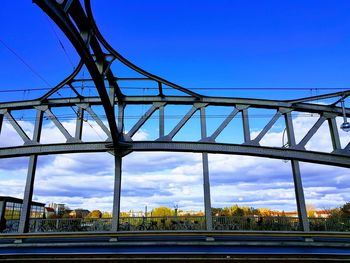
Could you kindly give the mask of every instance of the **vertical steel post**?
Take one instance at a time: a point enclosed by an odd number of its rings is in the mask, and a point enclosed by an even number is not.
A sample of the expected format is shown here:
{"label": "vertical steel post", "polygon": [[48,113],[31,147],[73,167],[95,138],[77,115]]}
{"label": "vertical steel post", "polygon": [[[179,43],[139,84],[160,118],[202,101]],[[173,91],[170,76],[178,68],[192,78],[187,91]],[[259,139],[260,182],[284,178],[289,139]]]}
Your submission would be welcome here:
{"label": "vertical steel post", "polygon": [[305,203],[304,193],[302,183],[299,162],[295,160],[291,160],[291,164],[293,173],[294,184],[296,197],[299,221],[301,222],[302,231],[306,232],[310,231],[308,218],[307,215],[307,211]]}
{"label": "vertical steel post", "polygon": [[202,152],[203,175],[204,196],[205,214],[206,225],[206,229],[210,231],[213,228],[212,223],[211,201],[210,190],[209,172],[208,161],[208,153],[204,152],[203,154]]}
{"label": "vertical steel post", "polygon": [[159,138],[162,138],[163,137],[165,132],[164,133],[165,128],[164,121],[164,106],[160,106],[159,109]]}
{"label": "vertical steel post", "polygon": [[3,222],[3,218],[5,217],[5,201],[0,201],[0,222]]}
{"label": "vertical steel post", "polygon": [[242,119],[243,127],[244,141],[245,143],[251,140],[250,133],[249,122],[248,109],[243,109],[242,112]]}
{"label": "vertical steel post", "polygon": [[84,117],[84,109],[79,107],[78,109],[76,122],[75,139],[80,140],[82,139],[83,121]]}
{"label": "vertical steel post", "polygon": [[0,114],[0,135],[1,133],[2,125],[3,123],[3,119],[4,115],[2,114]]}
{"label": "vertical steel post", "polygon": [[[293,175],[294,184],[297,206],[298,212],[298,216],[299,220],[302,230],[306,232],[310,231],[309,224],[306,207],[304,194],[301,177],[300,170],[299,162],[295,160],[291,160],[291,164]],[[285,114],[285,120],[288,138],[288,140],[290,147],[292,147],[296,144],[293,125],[292,120],[291,113],[289,112]]]}
{"label": "vertical steel post", "polygon": [[[206,228],[209,232],[213,228],[212,221],[211,202],[210,187],[209,172],[208,157],[208,153],[203,151],[202,155],[203,175],[204,200]],[[205,107],[201,107],[200,109],[201,129],[201,138],[203,139],[207,137],[206,120]]]}
{"label": "vertical steel post", "polygon": [[[31,155],[29,161],[26,183],[24,194],[23,202],[20,219],[18,231],[20,233],[25,233],[29,231],[29,223],[32,199],[34,186],[35,176],[36,169],[38,156],[36,155]],[[43,116],[43,111],[37,109],[36,119],[33,136],[33,142],[39,142],[41,133]]]}
{"label": "vertical steel post", "polygon": [[121,134],[122,133],[124,132],[124,114],[125,104],[122,102],[118,102],[118,123],[117,121],[118,128]]}
{"label": "vertical steel post", "polygon": [[329,128],[332,141],[333,150],[335,151],[341,149],[340,137],[339,136],[337,125],[335,117],[328,119]]}
{"label": "vertical steel post", "polygon": [[116,152],[114,158],[115,156],[115,170],[114,191],[113,205],[112,226],[112,231],[115,232],[119,230],[119,226],[120,208],[121,187],[122,167],[122,158],[120,154]]}

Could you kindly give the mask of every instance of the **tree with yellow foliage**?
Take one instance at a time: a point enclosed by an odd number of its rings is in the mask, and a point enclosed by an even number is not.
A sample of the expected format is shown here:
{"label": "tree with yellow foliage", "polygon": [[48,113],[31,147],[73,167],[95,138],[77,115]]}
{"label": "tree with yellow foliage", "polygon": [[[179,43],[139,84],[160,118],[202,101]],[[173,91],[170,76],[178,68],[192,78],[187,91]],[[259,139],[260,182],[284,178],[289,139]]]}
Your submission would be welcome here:
{"label": "tree with yellow foliage", "polygon": [[308,204],[306,205],[307,215],[309,217],[315,217],[316,209],[314,205],[312,204]]}
{"label": "tree with yellow foliage", "polygon": [[273,215],[273,211],[271,209],[267,208],[258,208],[258,211],[260,215],[264,217],[268,217]]}
{"label": "tree with yellow foliage", "polygon": [[160,207],[154,208],[151,213],[152,213],[153,218],[154,217],[169,216],[173,216],[175,215],[175,211],[168,207],[162,206]]}
{"label": "tree with yellow foliage", "polygon": [[97,219],[102,217],[102,212],[99,210],[94,210],[90,212],[86,217],[87,218]]}

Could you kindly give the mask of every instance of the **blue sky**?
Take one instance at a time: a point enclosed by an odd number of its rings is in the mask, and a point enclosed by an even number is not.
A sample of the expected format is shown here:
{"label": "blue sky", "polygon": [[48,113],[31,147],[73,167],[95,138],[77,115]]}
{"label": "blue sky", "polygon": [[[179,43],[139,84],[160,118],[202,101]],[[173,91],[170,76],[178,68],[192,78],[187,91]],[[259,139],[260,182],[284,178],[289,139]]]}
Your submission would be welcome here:
{"label": "blue sky", "polygon": [[[283,1],[184,1],[95,1],[91,2],[95,17],[102,33],[115,49],[136,64],[151,72],[190,89],[206,88],[195,91],[206,95],[279,99],[296,98],[347,89],[350,78],[350,22],[348,1]],[[0,66],[1,90],[29,89],[23,92],[0,93],[0,102],[35,98],[42,93],[30,89],[52,87],[69,74],[79,59],[72,47],[59,30],[37,6],[28,1],[5,1],[0,11]],[[180,207],[200,209],[202,202],[200,160],[197,154],[162,154],[164,162],[159,169],[153,169],[161,153],[148,154],[133,154],[124,159],[123,209],[141,209],[146,203],[150,206],[179,203]],[[295,206],[289,163],[275,160],[215,155],[211,157],[211,178],[214,206],[223,206],[238,202],[242,204],[256,206],[270,206],[277,209],[294,210]],[[74,207],[96,205],[107,211],[111,206],[110,186],[112,182],[110,157],[107,153],[88,157],[81,155],[71,155],[47,157],[40,159],[35,195],[38,200],[51,201],[63,201]],[[350,182],[347,178],[348,170],[339,168],[302,164],[307,200],[320,208],[340,205],[349,199]],[[19,160],[0,160],[0,194],[22,196],[23,192],[26,158]],[[0,136],[1,145],[18,142],[11,129],[5,127]],[[267,143],[279,144],[283,126],[277,124]],[[138,136],[149,139],[155,135],[154,125],[148,124]],[[295,116],[295,124],[301,128],[312,125],[312,119]],[[252,132],[257,132],[268,119],[257,118],[253,121]],[[321,133],[312,147],[328,146]],[[16,52],[37,74],[28,69],[7,47]],[[92,167],[78,158],[100,160]],[[48,123],[43,131],[50,135],[56,129]],[[236,131],[236,135],[230,138],[233,142],[241,140],[241,131]],[[85,139],[99,139],[91,129]],[[148,108],[130,110],[130,114],[140,114]],[[220,139],[227,142],[230,134],[228,130]],[[341,133],[343,142],[349,141],[349,134]],[[272,91],[265,88],[285,88],[285,90]],[[86,186],[77,184],[85,177]],[[221,88],[243,88],[239,90],[225,90]],[[325,175],[330,172],[335,175],[332,179]],[[58,39],[63,43],[66,52],[61,48]],[[31,129],[31,124],[28,120],[24,125]],[[244,90],[244,88],[260,88],[260,90]],[[66,126],[74,124],[66,119]],[[288,88],[304,88],[304,90],[293,90]],[[261,174],[265,174],[266,180],[261,180]],[[57,135],[53,140],[63,140]],[[106,168],[100,172],[101,163]],[[187,109],[175,110],[185,113]],[[260,185],[261,193],[256,191]],[[220,166],[226,167],[224,172]]]}

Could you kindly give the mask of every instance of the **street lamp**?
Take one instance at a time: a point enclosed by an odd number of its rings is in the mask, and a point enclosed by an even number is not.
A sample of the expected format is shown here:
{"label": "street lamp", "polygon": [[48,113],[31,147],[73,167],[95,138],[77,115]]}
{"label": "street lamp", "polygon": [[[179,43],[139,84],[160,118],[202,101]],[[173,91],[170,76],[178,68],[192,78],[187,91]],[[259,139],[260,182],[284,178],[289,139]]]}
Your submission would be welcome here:
{"label": "street lamp", "polygon": [[343,117],[343,122],[340,127],[343,131],[348,132],[350,131],[350,124],[347,120],[347,118],[345,108],[344,98],[343,98],[340,100],[342,109]]}

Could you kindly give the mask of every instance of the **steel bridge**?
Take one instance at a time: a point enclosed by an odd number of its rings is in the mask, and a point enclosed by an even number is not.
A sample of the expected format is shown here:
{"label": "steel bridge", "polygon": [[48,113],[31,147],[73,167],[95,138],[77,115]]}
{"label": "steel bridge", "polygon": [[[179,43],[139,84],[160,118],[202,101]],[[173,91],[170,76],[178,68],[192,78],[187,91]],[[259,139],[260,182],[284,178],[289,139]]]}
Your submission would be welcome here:
{"label": "steel bridge", "polygon": [[[350,109],[345,107],[344,101],[350,94],[350,90],[328,94],[291,100],[269,100],[204,96],[143,70],[119,54],[104,38],[95,22],[91,9],[90,0],[86,0],[82,3],[76,0],[34,0],[33,2],[53,20],[71,42],[80,57],[80,61],[73,72],[60,83],[45,94],[34,100],[0,103],[0,132],[5,118],[24,142],[20,146],[0,148],[0,158],[29,157],[29,162],[22,211],[17,235],[24,238],[29,229],[30,204],[32,200],[38,156],[57,154],[95,152],[107,152],[114,155],[115,164],[113,217],[111,223],[111,234],[120,233],[120,204],[123,157],[133,152],[167,151],[201,153],[203,168],[205,219],[206,232],[210,233],[213,229],[208,161],[208,154],[246,155],[286,160],[290,160],[301,232],[300,235],[307,236],[310,232],[299,165],[299,161],[350,168],[350,143],[342,146],[338,130],[336,119],[342,118],[344,122],[341,128],[350,128],[346,118],[350,116]],[[291,114],[300,112],[318,116],[317,120],[301,140],[297,142]],[[240,118],[244,141],[238,144],[217,142],[218,137],[234,118]],[[284,121],[287,140],[281,147],[264,146],[260,143],[279,119]],[[250,130],[251,117],[249,113],[250,109],[268,109],[275,113],[257,136],[253,137]],[[173,139],[195,114],[199,114],[201,139],[193,141],[180,141]],[[328,137],[332,145],[332,150],[309,150],[306,146],[324,123],[329,127]],[[83,123],[86,116],[91,117],[102,130],[108,138],[91,142],[82,140],[84,134]],[[66,139],[65,143],[46,143],[42,141],[41,134],[44,118],[51,121]],[[208,133],[207,129],[210,118],[205,114],[208,108],[213,108],[229,107],[231,111],[212,133]],[[139,141],[133,137],[150,119],[157,117],[159,134],[156,139]],[[125,110],[132,105],[143,105],[149,108],[129,130],[125,129]],[[36,112],[34,133],[30,137],[13,113],[29,110]],[[186,105],[190,110],[181,118],[169,133],[165,128],[169,120],[165,112],[167,108]],[[75,132],[71,133],[66,129],[55,113],[56,109],[75,109],[76,121]],[[155,95],[126,95],[122,87],[124,81],[141,88],[144,82],[156,87]],[[135,73],[138,77],[126,77],[113,70],[114,63],[120,63]],[[77,86],[91,83],[96,91],[95,96],[83,96]],[[80,80],[77,76],[84,66],[88,70],[90,78]],[[59,98],[54,96],[57,92],[69,89],[72,95]],[[107,123],[93,108],[102,106]],[[316,103],[320,100],[333,101],[330,103]]]}

